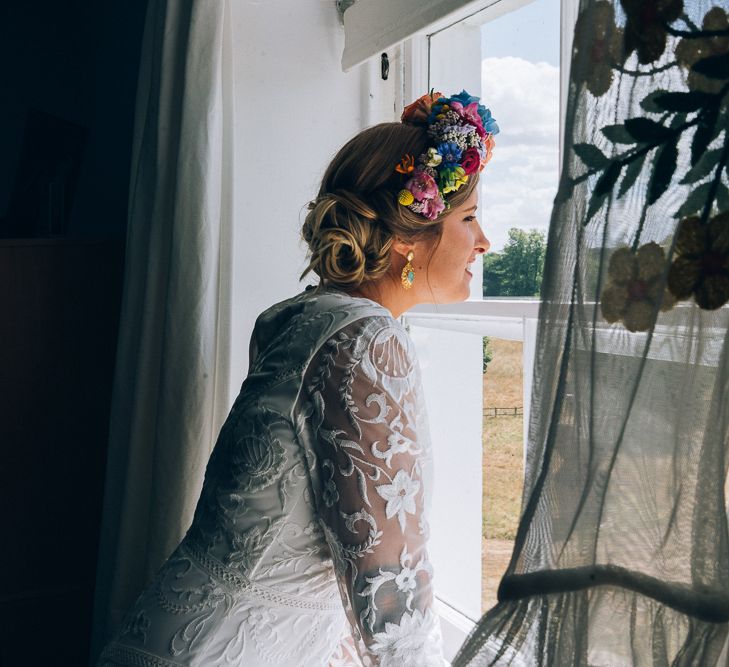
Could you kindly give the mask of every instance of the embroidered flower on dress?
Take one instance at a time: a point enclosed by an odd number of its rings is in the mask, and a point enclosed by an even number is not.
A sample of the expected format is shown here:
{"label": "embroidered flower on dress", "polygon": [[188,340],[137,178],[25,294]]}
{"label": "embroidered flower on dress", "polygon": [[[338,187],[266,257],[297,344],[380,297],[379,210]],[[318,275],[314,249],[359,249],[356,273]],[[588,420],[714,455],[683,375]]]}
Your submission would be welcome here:
{"label": "embroidered flower on dress", "polygon": [[270,485],[278,479],[287,462],[287,458],[283,446],[278,439],[274,437],[270,430],[269,425],[258,418],[250,419],[244,413],[238,420],[234,428],[236,448],[231,457],[233,471],[242,492],[257,492]]}
{"label": "embroidered flower on dress", "polygon": [[401,418],[398,416],[389,424],[391,431],[387,437],[388,448],[384,451],[378,450],[379,441],[374,442],[371,447],[372,454],[379,459],[384,459],[388,468],[392,466],[392,456],[403,453],[419,454],[421,450],[417,446],[413,441],[402,433],[403,425]]}
{"label": "embroidered flower on dress", "polygon": [[683,0],[620,0],[627,17],[625,28],[624,53],[628,55],[635,50],[638,54],[639,63],[646,64],[656,61],[664,53],[667,40],[666,24],[670,24],[679,18],[683,10]]}
{"label": "embroidered flower on dress", "polygon": [[404,534],[406,521],[406,513],[415,514],[416,510],[415,497],[420,489],[420,482],[411,478],[405,470],[399,470],[396,474],[391,484],[381,485],[376,487],[376,491],[382,498],[386,500],[386,517],[389,519],[396,515],[402,531]]}
{"label": "embroidered flower on dress", "polygon": [[442,661],[439,634],[435,617],[432,611],[428,609],[423,613],[416,609],[412,614],[404,612],[399,623],[385,622],[385,631],[373,634],[373,642],[369,647],[370,651],[378,658],[380,667],[442,667]]}
{"label": "embroidered flower on dress", "polygon": [[673,261],[668,274],[668,287],[677,299],[688,299],[692,294],[699,308],[707,310],[717,309],[729,301],[729,211],[725,211],[713,217],[707,225],[702,225],[696,216],[682,220],[679,225],[675,242],[675,252],[677,256]]}
{"label": "embroidered flower on dress", "polygon": [[630,332],[645,331],[654,325],[660,302],[660,311],[668,311],[675,303],[675,299],[664,287],[663,280],[666,258],[662,247],[653,241],[639,248],[635,254],[628,248],[621,248],[614,251],[610,259],[608,270],[608,283],[601,296],[601,308],[604,319],[610,323],[621,321]]}
{"label": "embroidered flower on dress", "polygon": [[394,581],[398,591],[406,595],[405,605],[408,611],[413,611],[412,604],[417,583],[416,575],[420,572],[425,572],[431,576],[433,572],[432,567],[425,557],[421,558],[415,566],[411,567],[412,555],[408,553],[406,544],[402,550],[400,557],[400,564],[401,568],[398,573],[384,570],[380,567],[378,575],[364,578],[369,585],[360,592],[360,596],[369,598],[367,606],[360,614],[361,622],[372,630],[376,620],[376,613],[378,609],[376,602],[376,595],[382,585],[390,581]]}

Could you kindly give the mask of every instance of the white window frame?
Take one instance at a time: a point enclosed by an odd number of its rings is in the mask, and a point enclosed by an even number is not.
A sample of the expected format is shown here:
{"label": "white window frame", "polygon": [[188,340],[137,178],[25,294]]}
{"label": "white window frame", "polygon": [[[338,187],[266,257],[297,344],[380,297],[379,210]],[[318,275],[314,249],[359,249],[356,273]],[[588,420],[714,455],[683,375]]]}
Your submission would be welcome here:
{"label": "white window frame", "polygon": [[[479,294],[482,280],[480,265],[474,274],[472,297],[465,302],[445,305],[420,305],[402,316],[404,325],[425,329],[468,333],[523,342],[524,446],[527,439],[539,304],[539,300],[531,299],[510,300],[481,298]],[[433,25],[428,30],[413,36],[398,48],[399,80],[395,93],[395,108],[402,108],[404,104],[418,97],[431,86],[429,60],[430,41],[433,36],[451,25],[452,21]],[[436,576],[436,609],[440,616],[446,657],[451,660],[470,632],[475,628],[475,620],[437,596],[437,574]],[[569,78],[568,65],[571,51],[572,31],[577,14],[577,0],[561,0],[560,61],[561,66],[560,87],[560,165],[564,131],[564,119]],[[532,0],[484,0],[476,18],[473,11],[469,11],[468,19],[484,23],[527,4]],[[439,539],[435,534],[430,541]],[[453,486],[457,485],[457,480],[452,480]]]}

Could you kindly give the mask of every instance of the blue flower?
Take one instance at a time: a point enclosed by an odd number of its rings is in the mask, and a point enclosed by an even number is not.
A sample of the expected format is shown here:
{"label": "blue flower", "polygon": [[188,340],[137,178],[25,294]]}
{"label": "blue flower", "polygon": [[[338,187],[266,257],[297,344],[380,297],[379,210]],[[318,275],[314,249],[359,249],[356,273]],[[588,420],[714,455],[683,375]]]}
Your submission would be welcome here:
{"label": "blue flower", "polygon": [[484,129],[486,132],[494,135],[499,133],[499,128],[496,122],[493,118],[491,114],[490,110],[479,104],[478,109],[478,113],[481,118]]}
{"label": "blue flower", "polygon": [[452,142],[442,142],[437,147],[437,151],[442,157],[442,162],[444,165],[457,164],[461,157],[462,151],[458,146],[458,145]]}
{"label": "blue flower", "polygon": [[450,96],[450,101],[456,101],[461,103],[464,107],[474,102],[479,102],[480,98],[475,96],[470,95],[467,91],[463,90],[456,95]]}

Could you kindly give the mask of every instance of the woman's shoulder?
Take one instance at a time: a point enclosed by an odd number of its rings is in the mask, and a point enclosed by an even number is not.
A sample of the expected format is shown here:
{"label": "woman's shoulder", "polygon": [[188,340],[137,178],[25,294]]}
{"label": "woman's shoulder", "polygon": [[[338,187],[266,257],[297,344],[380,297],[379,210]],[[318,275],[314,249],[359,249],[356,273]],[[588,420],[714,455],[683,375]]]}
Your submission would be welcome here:
{"label": "woman's shoulder", "polygon": [[397,337],[406,336],[404,329],[385,307],[369,299],[354,296],[332,288],[311,288],[272,306],[259,315],[256,321],[253,337],[257,351],[270,350],[280,350],[288,354],[297,351],[296,357],[306,349],[311,354],[333,337],[358,338],[361,344],[368,344],[376,337],[387,337],[386,331]]}
{"label": "woman's shoulder", "polygon": [[400,326],[387,309],[376,302],[366,298],[350,295],[336,288],[310,286],[300,293],[273,305],[261,313],[256,321],[256,329],[267,328],[282,329],[292,320],[301,320],[314,321],[318,319],[329,319],[345,325],[354,320],[368,318],[390,323],[394,326]]}

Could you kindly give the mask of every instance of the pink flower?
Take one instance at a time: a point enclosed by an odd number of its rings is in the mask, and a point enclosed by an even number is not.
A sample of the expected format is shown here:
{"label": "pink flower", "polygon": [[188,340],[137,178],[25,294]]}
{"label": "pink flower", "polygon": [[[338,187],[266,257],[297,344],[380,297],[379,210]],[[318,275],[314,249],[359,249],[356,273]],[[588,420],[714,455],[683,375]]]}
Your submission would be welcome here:
{"label": "pink flower", "polygon": [[411,192],[417,201],[430,200],[438,195],[438,188],[437,184],[430,174],[417,168],[412,178],[406,183],[404,187]]}
{"label": "pink flower", "polygon": [[450,109],[454,111],[464,120],[475,128],[480,137],[485,137],[486,133],[484,129],[482,120],[478,112],[478,102],[473,102],[464,107],[460,102],[450,101],[449,104]]}
{"label": "pink flower", "polygon": [[422,202],[423,206],[423,210],[422,213],[427,219],[432,220],[436,219],[445,208],[445,205],[441,196],[439,195],[431,199],[428,199]]}
{"label": "pink flower", "polygon": [[485,132],[482,120],[478,112],[478,102],[473,102],[465,107],[463,111],[462,117],[474,126],[481,137],[485,137]]}

